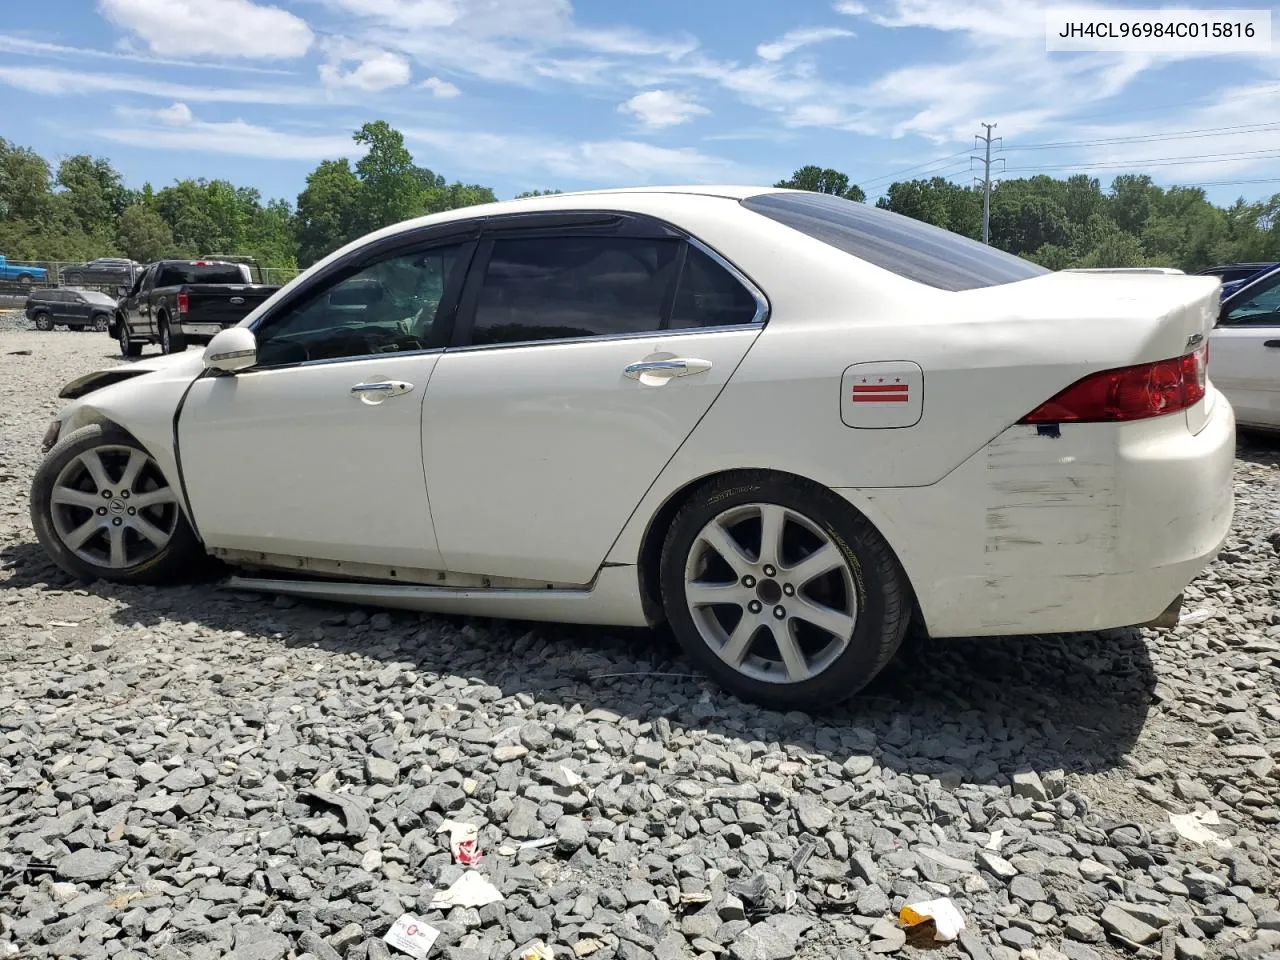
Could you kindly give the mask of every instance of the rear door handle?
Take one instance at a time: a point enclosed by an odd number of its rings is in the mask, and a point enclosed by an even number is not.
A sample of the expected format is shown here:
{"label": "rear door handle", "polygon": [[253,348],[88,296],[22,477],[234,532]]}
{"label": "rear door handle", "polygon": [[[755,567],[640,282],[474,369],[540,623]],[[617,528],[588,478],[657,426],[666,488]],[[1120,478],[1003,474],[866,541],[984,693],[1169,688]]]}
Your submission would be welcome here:
{"label": "rear door handle", "polygon": [[672,358],[670,359],[642,361],[629,364],[624,369],[624,374],[631,379],[640,379],[645,376],[662,380],[705,372],[712,367],[712,362],[696,358]]}
{"label": "rear door handle", "polygon": [[1280,339],[1276,340],[1270,340],[1264,342],[1264,347],[1271,348],[1280,348]]}

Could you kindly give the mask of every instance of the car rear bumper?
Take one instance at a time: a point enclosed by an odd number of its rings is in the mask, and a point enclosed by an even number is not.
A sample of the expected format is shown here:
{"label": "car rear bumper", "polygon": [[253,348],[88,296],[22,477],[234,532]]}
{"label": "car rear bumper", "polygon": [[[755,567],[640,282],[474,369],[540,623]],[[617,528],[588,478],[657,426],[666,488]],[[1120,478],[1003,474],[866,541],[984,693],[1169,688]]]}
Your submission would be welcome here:
{"label": "car rear bumper", "polygon": [[1226,398],[1211,388],[1194,434],[1181,414],[1128,424],[1062,424],[1058,434],[1032,426],[1012,426],[942,481],[929,487],[839,491],[875,521],[896,551],[914,587],[929,632],[937,637],[1076,632],[1143,624],[1158,618],[1216,555],[1229,531],[1233,510],[1234,414]]}
{"label": "car rear bumper", "polygon": [[188,339],[211,338],[222,330],[223,326],[219,323],[183,322],[172,325],[175,331]]}

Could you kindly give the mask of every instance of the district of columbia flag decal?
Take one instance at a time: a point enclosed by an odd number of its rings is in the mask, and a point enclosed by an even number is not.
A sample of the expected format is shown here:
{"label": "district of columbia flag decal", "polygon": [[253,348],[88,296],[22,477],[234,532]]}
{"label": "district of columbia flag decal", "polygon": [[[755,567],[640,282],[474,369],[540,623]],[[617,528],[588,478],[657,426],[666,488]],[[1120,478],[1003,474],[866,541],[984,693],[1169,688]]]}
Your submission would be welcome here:
{"label": "district of columbia flag decal", "polygon": [[883,404],[907,404],[910,400],[910,383],[901,376],[860,376],[854,378],[850,400],[854,403]]}

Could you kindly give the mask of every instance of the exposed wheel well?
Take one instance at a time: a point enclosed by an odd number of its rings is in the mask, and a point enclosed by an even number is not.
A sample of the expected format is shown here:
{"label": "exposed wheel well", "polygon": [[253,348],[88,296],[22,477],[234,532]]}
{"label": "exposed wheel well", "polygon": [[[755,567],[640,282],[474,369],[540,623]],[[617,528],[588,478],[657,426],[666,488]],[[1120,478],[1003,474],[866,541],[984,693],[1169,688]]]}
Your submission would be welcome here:
{"label": "exposed wheel well", "polygon": [[[674,492],[661,506],[650,520],[643,537],[638,559],[638,573],[641,596],[648,619],[655,624],[665,619],[659,588],[661,554],[666,535],[677,513],[703,485],[727,477],[767,474],[783,477],[796,484],[827,491],[825,487],[802,476],[781,471],[742,469],[723,471],[696,478]],[[923,620],[914,588],[895,551],[886,541],[887,546],[911,591],[912,613],[911,624],[923,627]]]}

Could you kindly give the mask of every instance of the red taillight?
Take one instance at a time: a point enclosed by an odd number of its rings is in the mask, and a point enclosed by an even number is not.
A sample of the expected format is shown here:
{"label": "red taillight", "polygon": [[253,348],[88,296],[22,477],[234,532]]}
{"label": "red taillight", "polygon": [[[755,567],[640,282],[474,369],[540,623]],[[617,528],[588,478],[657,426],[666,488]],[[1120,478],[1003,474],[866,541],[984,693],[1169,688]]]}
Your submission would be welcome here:
{"label": "red taillight", "polygon": [[177,307],[179,312],[183,314],[187,313],[189,308],[189,294],[185,292],[179,292],[176,296]]}
{"label": "red taillight", "polygon": [[1178,358],[1099,372],[1078,381],[1025,416],[1019,423],[1116,422],[1139,420],[1177,412],[1192,406],[1206,396],[1207,345],[1194,352]]}

